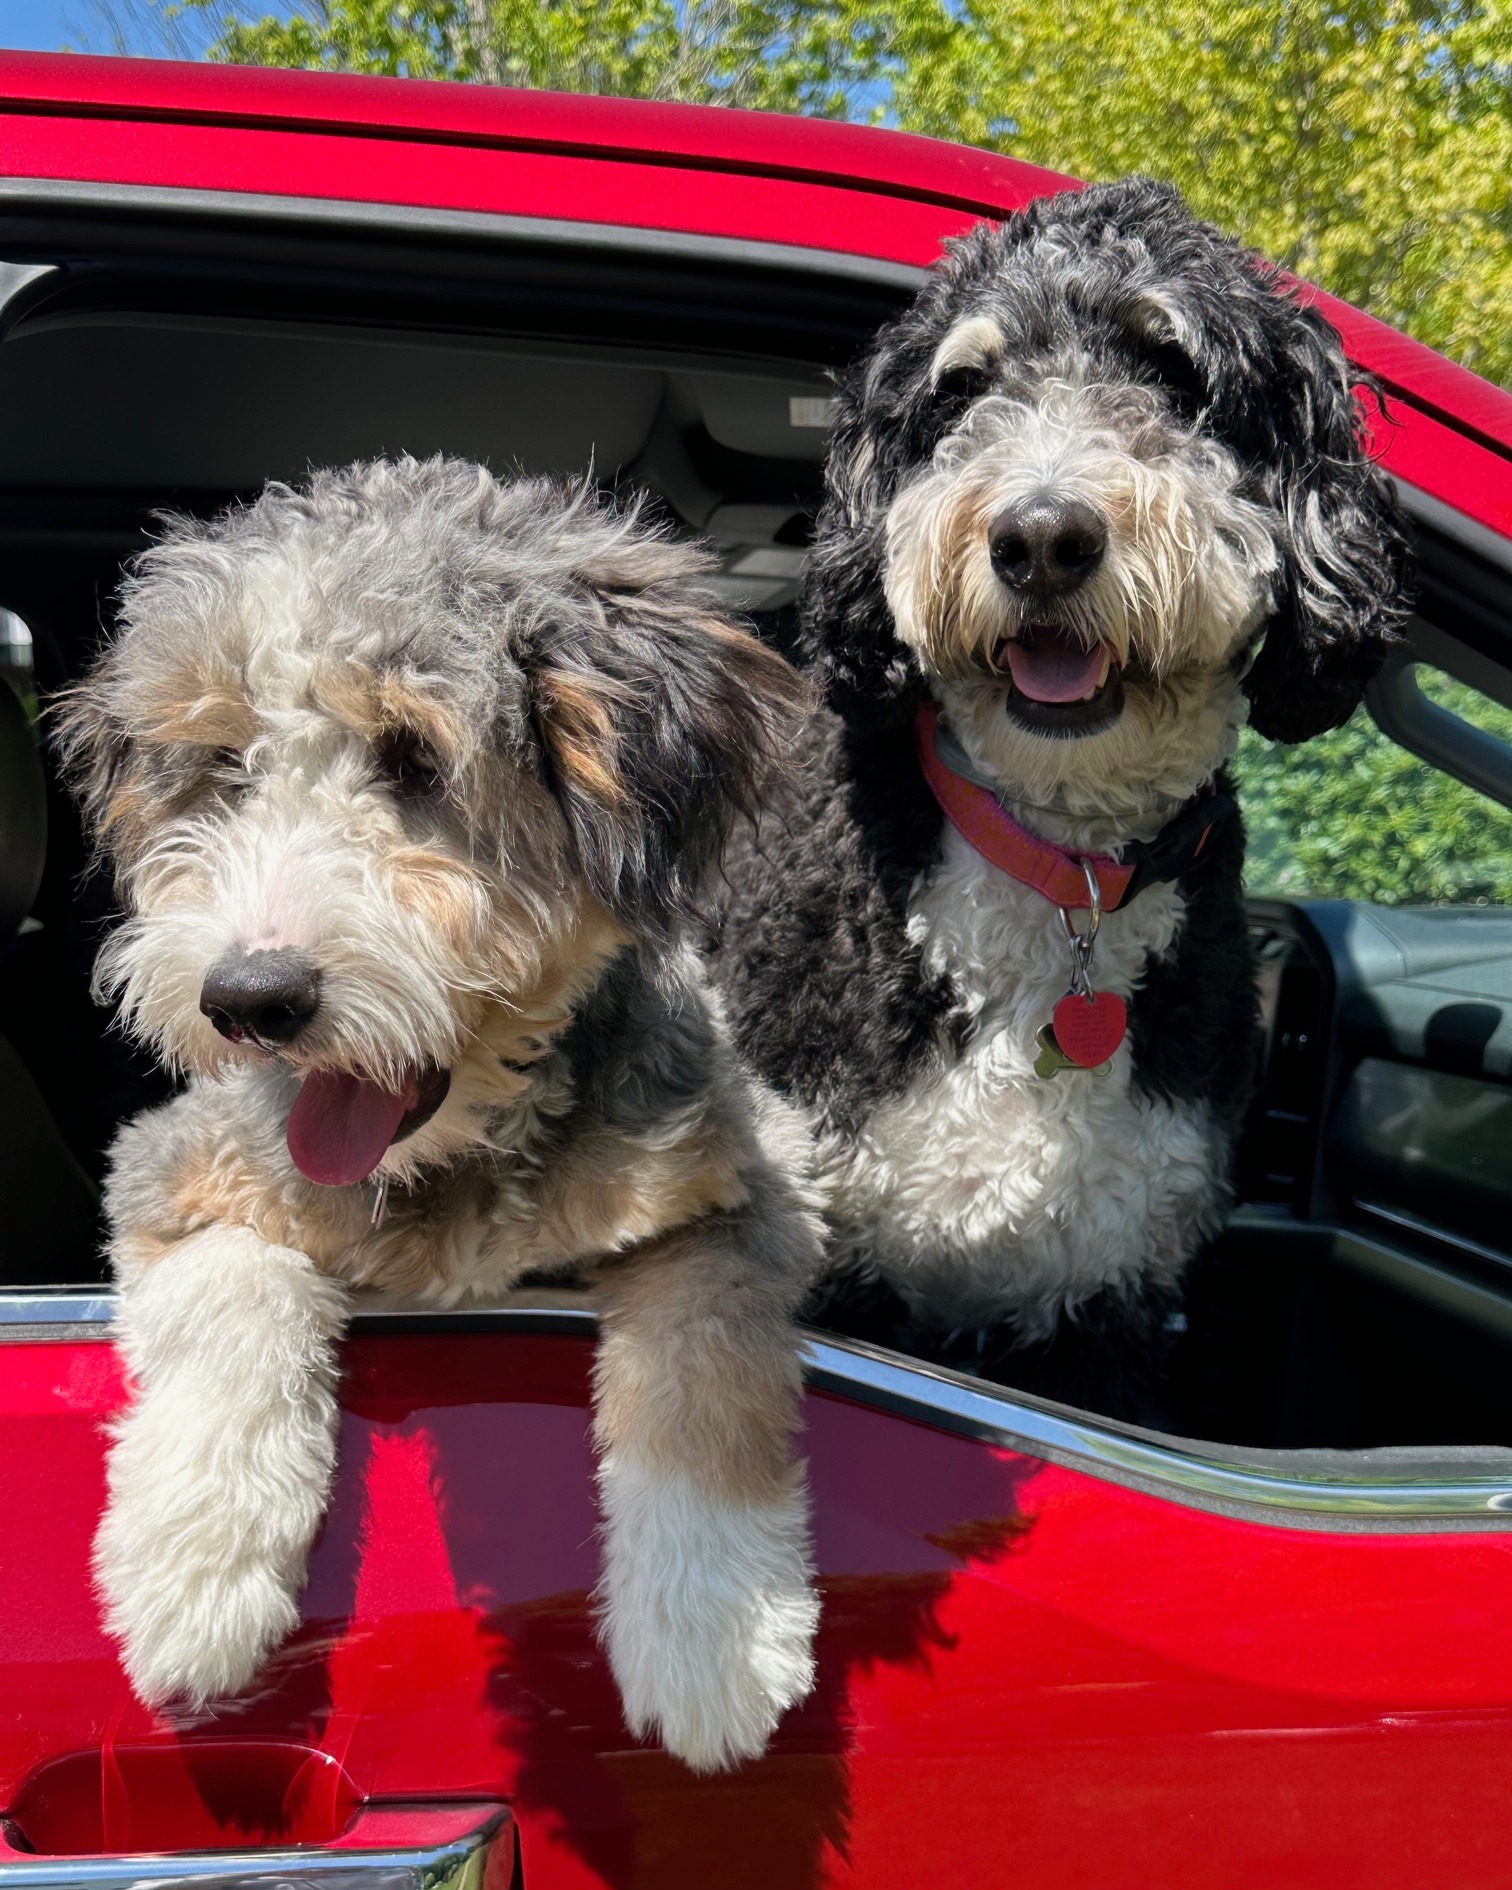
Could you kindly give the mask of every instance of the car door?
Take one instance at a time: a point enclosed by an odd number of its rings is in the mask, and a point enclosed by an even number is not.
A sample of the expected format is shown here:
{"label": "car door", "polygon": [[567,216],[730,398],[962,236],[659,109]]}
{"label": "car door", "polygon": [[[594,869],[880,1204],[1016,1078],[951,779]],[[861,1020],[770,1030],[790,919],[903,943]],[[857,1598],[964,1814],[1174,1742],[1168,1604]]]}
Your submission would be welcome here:
{"label": "car door", "polygon": [[[1512,1442],[1501,1422],[1496,1246],[1497,1192],[1435,1100],[1381,1091],[1381,1082],[1478,1082],[1469,1115],[1494,1158],[1499,1019],[1427,1026],[1443,1007],[1497,1003],[1493,912],[1469,951],[1446,919],[1284,899],[1257,907],[1271,1028],[1267,1082],[1245,1157],[1245,1201],[1196,1281],[1182,1366],[1183,1436],[1146,1433],[818,1333],[809,1339],[807,1429],[822,1614],[818,1687],[756,1764],[704,1779],[626,1733],[594,1628],[597,1534],[586,1426],[592,1309],[560,1292],[447,1315],[365,1307],[345,1347],[339,1477],[294,1634],[248,1699],[199,1715],[150,1714],[133,1699],[90,1594],[88,1549],[103,1497],[104,1430],[126,1394],[88,1228],[111,1124],[160,1091],[88,1007],[84,978],[109,891],[89,880],[67,809],[49,780],[46,871],[0,974],[12,1235],[0,1297],[0,1868],[15,1885],[263,1875],[391,1890],[400,1883],[570,1886],[1047,1885],[1501,1884],[1510,1834],[1499,1783],[1512,1758]],[[845,131],[764,172],[742,126],[669,165],[667,120],[623,107],[575,125],[577,181],[542,123],[506,138],[471,99],[423,106],[274,75],[74,76],[31,63],[9,82],[8,183],[0,198],[0,597],[45,688],[74,675],[152,504],[202,508],[308,460],[437,447],[638,479],[720,546],[726,592],[781,628],[819,481],[827,368],[846,358],[917,282],[913,262],[974,212],[957,169],[911,179]],[[1462,621],[1481,569],[1454,565],[1512,479],[1508,449],[1422,408],[1403,454],[1439,429],[1420,510],[1444,541],[1423,633]],[[1384,1344],[1371,1293],[1403,1264],[1428,1269]],[[1405,1158],[1382,1124],[1418,1107],[1439,1168]],[[1045,183],[1013,168],[972,178],[978,210]],[[1482,643],[1494,665],[1507,619],[1493,586]]]}

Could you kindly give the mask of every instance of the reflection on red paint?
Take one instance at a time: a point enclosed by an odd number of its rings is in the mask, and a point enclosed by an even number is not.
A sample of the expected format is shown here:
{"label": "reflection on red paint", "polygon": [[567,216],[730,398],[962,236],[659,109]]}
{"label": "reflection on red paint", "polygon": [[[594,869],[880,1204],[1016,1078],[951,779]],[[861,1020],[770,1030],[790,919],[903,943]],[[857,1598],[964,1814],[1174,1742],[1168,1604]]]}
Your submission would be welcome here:
{"label": "reflection on red paint", "polygon": [[[823,1395],[810,1397],[808,1435],[823,1602],[818,1686],[759,1763],[707,1780],[627,1736],[591,1619],[599,1550],[587,1438],[587,1344],[574,1338],[455,1335],[357,1339],[347,1347],[339,1481],[312,1567],[302,1627],[248,1699],[184,1730],[157,1723],[130,1699],[88,1593],[87,1548],[102,1496],[100,1418],[120,1396],[105,1346],[11,1345],[0,1381],[0,1474],[11,1497],[0,1541],[0,1804],[25,1813],[41,1765],[83,1752],[98,1820],[140,1819],[141,1766],[190,1780],[257,1771],[250,1754],[276,1752],[263,1823],[328,1828],[351,1802],[505,1798],[516,1809],[529,1890],[792,1890],[948,1881],[954,1890],[1046,1890],[1084,1881],[1105,1890],[1316,1890],[1503,1886],[1512,1845],[1512,1541],[1500,1533],[1346,1534],[1259,1525],[1190,1509]],[[249,1812],[197,1785],[200,1805],[226,1820]]]}

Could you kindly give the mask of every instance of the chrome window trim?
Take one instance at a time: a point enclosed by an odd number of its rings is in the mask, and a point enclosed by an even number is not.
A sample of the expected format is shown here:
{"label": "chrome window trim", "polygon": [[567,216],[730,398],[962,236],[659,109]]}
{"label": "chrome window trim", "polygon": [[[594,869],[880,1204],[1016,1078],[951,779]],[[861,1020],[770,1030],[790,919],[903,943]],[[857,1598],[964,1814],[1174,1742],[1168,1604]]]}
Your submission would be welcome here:
{"label": "chrome window trim", "polygon": [[4,177],[0,179],[0,215],[18,209],[131,212],[202,218],[208,216],[249,223],[270,221],[325,230],[338,227],[360,234],[439,236],[492,243],[610,252],[818,274],[911,296],[930,277],[928,269],[849,253],[748,239],[511,214],[327,198],[71,180]]}
{"label": "chrome window trim", "polygon": [[1099,1420],[848,1341],[810,1335],[805,1346],[805,1373],[811,1386],[1020,1453],[1187,1505],[1279,1526],[1314,1528],[1473,1525],[1503,1529],[1512,1526],[1512,1451],[1501,1453],[1505,1466],[1497,1475],[1446,1476],[1442,1462],[1425,1450],[1423,1475],[1410,1475],[1410,1452],[1213,1452],[1221,1448]]}
{"label": "chrome window trim", "polygon": [[[1353,1452],[1244,1450],[1165,1435],[1105,1420],[854,1341],[810,1331],[803,1338],[806,1382],[816,1390],[1190,1506],[1284,1527],[1381,1530],[1512,1527],[1512,1450],[1469,1450],[1456,1462],[1453,1453],[1429,1448]],[[359,1302],[351,1327],[356,1334],[505,1332],[592,1338],[597,1317],[582,1293],[519,1293],[494,1308],[450,1310]],[[0,1341],[96,1340],[109,1338],[110,1294],[75,1288],[0,1294]],[[1347,1245],[1395,1264],[1408,1258],[1352,1232]]]}
{"label": "chrome window trim", "polygon": [[56,1331],[70,1338],[105,1336],[114,1311],[114,1293],[110,1287],[65,1285],[53,1288],[24,1288],[0,1290],[0,1344],[10,1340],[38,1340]]}
{"label": "chrome window trim", "polygon": [[0,1861],[0,1890],[149,1890],[249,1890],[258,1880],[272,1880],[270,1890],[484,1890],[490,1849],[510,1823],[508,1810],[492,1805],[481,1810],[478,1825],[463,1836],[434,1845],[330,1848],[312,1847],[137,1854],[132,1856],[42,1856]]}

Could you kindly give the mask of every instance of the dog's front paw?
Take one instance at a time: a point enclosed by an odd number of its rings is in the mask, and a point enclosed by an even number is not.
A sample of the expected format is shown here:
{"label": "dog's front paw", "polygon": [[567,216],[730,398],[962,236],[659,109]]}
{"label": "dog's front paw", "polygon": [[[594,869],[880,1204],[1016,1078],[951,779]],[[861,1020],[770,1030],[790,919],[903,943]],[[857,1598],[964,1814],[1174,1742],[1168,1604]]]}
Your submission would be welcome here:
{"label": "dog's front paw", "polygon": [[819,1610],[807,1554],[807,1502],[800,1486],[773,1503],[719,1501],[697,1488],[688,1477],[634,1466],[620,1457],[604,1465],[601,1480],[608,1525],[606,1569],[601,1589],[603,1634],[630,1729],[638,1735],[658,1733],[665,1747],[696,1771],[715,1771],[760,1755],[783,1713],[813,1690],[813,1641]]}
{"label": "dog's front paw", "polygon": [[137,1519],[117,1510],[107,1515],[95,1543],[95,1570],[109,1629],[121,1642],[123,1664],[138,1698],[152,1706],[178,1701],[197,1706],[242,1692],[273,1649],[296,1627],[300,1613],[289,1587],[276,1570],[246,1553],[209,1519],[145,1534]]}
{"label": "dog's front paw", "polygon": [[224,1440],[182,1426],[175,1434],[162,1411],[137,1409],[122,1422],[109,1464],[110,1500],[95,1540],[94,1570],[108,1629],[121,1641],[123,1663],[137,1695],[150,1706],[179,1700],[196,1706],[243,1691],[272,1651],[298,1624],[297,1594],[303,1579],[306,1553],[320,1519],[322,1489],[253,1474],[219,1447]]}

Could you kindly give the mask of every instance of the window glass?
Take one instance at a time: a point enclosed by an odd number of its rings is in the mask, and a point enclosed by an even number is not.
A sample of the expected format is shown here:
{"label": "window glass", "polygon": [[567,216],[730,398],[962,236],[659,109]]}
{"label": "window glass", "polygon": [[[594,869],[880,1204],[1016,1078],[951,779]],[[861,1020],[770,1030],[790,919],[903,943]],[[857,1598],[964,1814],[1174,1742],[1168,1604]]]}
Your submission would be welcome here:
{"label": "window glass", "polygon": [[[1261,896],[1346,898],[1388,905],[1512,905],[1512,811],[1406,752],[1381,731],[1362,708],[1345,727],[1289,749],[1271,744],[1246,729],[1234,764],[1248,835],[1246,890]],[[1416,682],[1429,700],[1512,747],[1512,711],[1430,665],[1416,664]]]}

